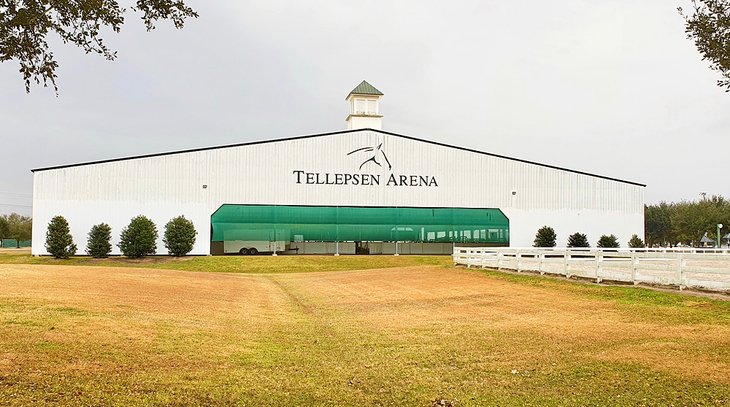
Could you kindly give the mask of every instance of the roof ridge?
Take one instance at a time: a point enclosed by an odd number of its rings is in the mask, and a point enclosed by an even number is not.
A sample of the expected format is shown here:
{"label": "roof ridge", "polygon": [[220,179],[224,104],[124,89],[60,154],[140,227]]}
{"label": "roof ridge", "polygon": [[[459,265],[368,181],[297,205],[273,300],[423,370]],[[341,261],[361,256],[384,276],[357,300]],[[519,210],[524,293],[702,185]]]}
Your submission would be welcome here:
{"label": "roof ridge", "polygon": [[356,129],[281,138],[214,146],[140,155],[63,165],[31,169],[31,172],[52,170],[89,165],[99,164],[146,158],[221,149],[278,142],[297,140],[352,133],[364,131],[371,131],[379,133],[411,140],[454,149],[515,161],[578,174],[644,187],[647,185],[640,183],[586,172],[522,159],[448,144],[390,132],[382,130],[369,128],[363,128],[361,129]]}

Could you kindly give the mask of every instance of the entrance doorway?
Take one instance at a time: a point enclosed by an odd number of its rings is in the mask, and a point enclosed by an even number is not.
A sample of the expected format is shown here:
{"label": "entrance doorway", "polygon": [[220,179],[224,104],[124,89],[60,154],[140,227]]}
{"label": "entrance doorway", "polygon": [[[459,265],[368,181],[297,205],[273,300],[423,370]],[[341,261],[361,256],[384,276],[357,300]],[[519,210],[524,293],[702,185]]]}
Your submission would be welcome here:
{"label": "entrance doorway", "polygon": [[360,241],[356,241],[355,244],[355,254],[360,255],[366,255],[370,254],[370,251],[369,242],[365,241],[365,242]]}

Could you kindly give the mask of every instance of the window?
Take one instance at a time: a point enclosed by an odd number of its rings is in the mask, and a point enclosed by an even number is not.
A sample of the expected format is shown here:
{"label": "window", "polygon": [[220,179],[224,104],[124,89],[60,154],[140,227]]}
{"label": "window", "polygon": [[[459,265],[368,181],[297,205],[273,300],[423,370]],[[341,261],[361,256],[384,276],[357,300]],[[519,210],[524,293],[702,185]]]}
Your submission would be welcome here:
{"label": "window", "polygon": [[375,100],[367,100],[367,113],[370,114],[377,114],[377,105]]}
{"label": "window", "polygon": [[371,99],[354,99],[354,114],[374,115],[378,114],[377,109],[377,100]]}
{"label": "window", "polygon": [[367,106],[366,101],[365,99],[356,99],[355,102],[355,114],[365,114]]}

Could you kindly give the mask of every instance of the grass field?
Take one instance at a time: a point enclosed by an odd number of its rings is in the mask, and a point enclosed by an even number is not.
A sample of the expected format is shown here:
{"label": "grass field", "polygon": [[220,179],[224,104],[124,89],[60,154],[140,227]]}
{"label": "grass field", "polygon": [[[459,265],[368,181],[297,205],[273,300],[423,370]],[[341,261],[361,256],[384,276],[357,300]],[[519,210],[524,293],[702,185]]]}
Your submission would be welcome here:
{"label": "grass field", "polygon": [[363,270],[366,269],[432,265],[447,266],[452,264],[450,256],[314,256],[272,256],[268,255],[254,256],[203,256],[176,258],[168,256],[156,256],[139,259],[130,259],[119,256],[102,259],[96,259],[85,256],[77,256],[64,260],[55,259],[49,256],[39,257],[32,257],[29,250],[20,250],[0,251],[0,264],[22,264],[55,265],[123,267],[193,271],[237,273],[291,273],[325,271]]}
{"label": "grass field", "polygon": [[[0,404],[165,405],[433,405],[440,402],[463,405],[726,405],[730,402],[730,302],[647,290],[642,288],[599,286],[538,277],[453,268],[448,257],[224,257],[171,261],[161,258],[134,265],[118,258],[103,263],[81,258],[56,264],[49,259],[4,253],[0,255]],[[167,270],[178,267],[193,270],[238,271],[232,274]]]}

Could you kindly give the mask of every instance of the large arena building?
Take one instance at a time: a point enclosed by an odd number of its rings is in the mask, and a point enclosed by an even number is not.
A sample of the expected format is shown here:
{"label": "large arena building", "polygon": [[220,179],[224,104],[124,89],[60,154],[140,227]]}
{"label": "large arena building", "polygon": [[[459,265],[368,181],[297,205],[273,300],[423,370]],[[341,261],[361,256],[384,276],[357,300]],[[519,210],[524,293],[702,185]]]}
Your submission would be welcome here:
{"label": "large arena building", "polygon": [[33,216],[33,255],[47,254],[43,244],[48,223],[56,214],[66,217],[80,253],[84,253],[87,233],[93,225],[104,222],[112,226],[114,253],[118,253],[119,232],[138,214],[152,218],[160,231],[158,254],[167,254],[162,241],[162,228],[172,218],[182,214],[193,222],[199,234],[191,255],[234,253],[379,254],[451,253],[454,245],[530,246],[538,228],[547,224],[556,230],[559,246],[574,232],[586,233],[592,243],[604,234],[614,234],[624,243],[633,234],[644,236],[644,184],[483,152],[383,131],[379,104],[382,93],[363,80],[347,97],[351,112],[347,118],[348,130],[344,131],[34,169]]}

